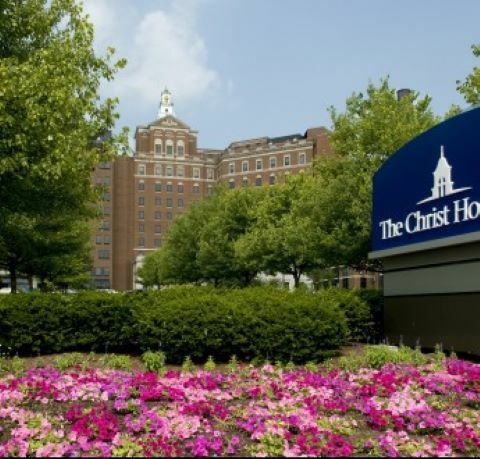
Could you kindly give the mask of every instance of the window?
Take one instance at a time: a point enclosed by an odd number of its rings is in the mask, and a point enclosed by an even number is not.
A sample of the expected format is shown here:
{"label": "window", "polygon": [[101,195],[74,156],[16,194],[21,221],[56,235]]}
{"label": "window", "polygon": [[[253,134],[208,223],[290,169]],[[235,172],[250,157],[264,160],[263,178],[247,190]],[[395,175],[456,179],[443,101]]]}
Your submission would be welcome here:
{"label": "window", "polygon": [[349,285],[349,279],[347,278],[343,278],[342,281],[342,288],[347,289],[348,289]]}
{"label": "window", "polygon": [[96,244],[102,244],[103,242],[103,237],[101,236],[96,236]]}
{"label": "window", "polygon": [[173,219],[173,215],[172,212],[167,212],[167,220],[171,220]]}
{"label": "window", "polygon": [[173,199],[171,198],[167,198],[167,204],[166,202],[167,207],[171,208],[172,206],[173,208]]}
{"label": "window", "polygon": [[95,286],[100,289],[109,289],[110,287],[110,281],[107,279],[95,279],[94,282]]}
{"label": "window", "polygon": [[161,199],[160,197],[156,197],[155,200],[155,206],[161,206]]}
{"label": "window", "polygon": [[363,276],[360,279],[360,288],[364,289],[367,288],[367,278]]}
{"label": "window", "polygon": [[183,193],[184,191],[184,185],[182,184],[178,184],[177,187],[177,192],[179,193]]}
{"label": "window", "polygon": [[102,223],[102,229],[107,231],[110,230],[110,222],[106,220],[105,219]]}
{"label": "window", "polygon": [[162,144],[160,140],[156,140],[155,143],[155,151],[154,149],[155,155],[161,155],[162,151]]}
{"label": "window", "polygon": [[110,259],[110,250],[106,249],[101,249],[99,250],[98,251],[98,258],[101,259]]}
{"label": "window", "polygon": [[138,199],[138,205],[143,206],[144,204],[144,197],[142,196],[141,195]]}
{"label": "window", "polygon": [[161,166],[155,166],[155,175],[157,176],[161,176]]}
{"label": "window", "polygon": [[159,239],[155,239],[154,242],[155,247],[160,247],[161,245],[161,240]]}
{"label": "window", "polygon": [[256,170],[262,170],[263,166],[263,161],[261,159],[257,159],[259,160],[256,160]]}
{"label": "window", "polygon": [[178,204],[177,202],[179,208],[183,208],[184,206],[184,202],[183,198],[179,198],[178,200]]}
{"label": "window", "polygon": [[284,158],[284,166],[290,166],[290,155],[285,155]]}
{"label": "window", "polygon": [[271,169],[276,168],[276,159],[277,158],[273,157],[269,159],[270,163],[270,167]]}
{"label": "window", "polygon": [[111,215],[111,208],[109,207],[104,207],[103,210],[103,214],[107,216]]}
{"label": "window", "polygon": [[173,155],[173,142],[171,140],[167,140],[166,150],[166,154],[168,157],[172,157]]}
{"label": "window", "polygon": [[104,244],[110,244],[111,242],[111,237],[106,235],[105,237],[104,235]]}
{"label": "window", "polygon": [[262,179],[261,177],[257,177],[255,180],[255,185],[257,186],[261,186],[262,184]]}
{"label": "window", "polygon": [[200,178],[200,169],[198,168],[193,168],[193,178]]}
{"label": "window", "polygon": [[138,227],[138,231],[140,232],[144,232],[144,223],[139,223]]}
{"label": "window", "polygon": [[110,273],[110,272],[109,268],[100,267],[96,267],[93,271],[95,276],[103,276],[107,275],[107,277]]}
{"label": "window", "polygon": [[168,177],[172,177],[173,175],[173,167],[171,166],[167,166],[166,169],[166,174]]}
{"label": "window", "polygon": [[155,182],[155,192],[160,192],[162,188],[161,185],[161,183],[159,182]]}
{"label": "window", "polygon": [[235,163],[231,162],[230,164],[229,162],[228,173],[231,174],[235,173]]}
{"label": "window", "polygon": [[102,194],[102,200],[105,201],[110,201],[111,199],[111,194],[108,192],[106,192]]}
{"label": "window", "polygon": [[155,211],[154,216],[155,220],[159,220],[161,219],[161,215],[160,211]]}
{"label": "window", "polygon": [[193,193],[200,193],[200,188],[198,184],[194,184],[196,185],[193,185]]}
{"label": "window", "polygon": [[145,184],[143,180],[142,180],[138,182],[138,187],[137,187],[139,191],[144,191],[145,189]]}
{"label": "window", "polygon": [[299,159],[298,163],[301,164],[305,164],[306,160],[306,156],[305,153],[300,153],[299,155]]}
{"label": "window", "polygon": [[160,234],[161,232],[161,225],[158,224],[154,226],[154,230],[155,234]]}
{"label": "window", "polygon": [[207,193],[210,197],[213,193],[213,187],[210,185],[209,184],[207,191]]}
{"label": "window", "polygon": [[138,246],[140,247],[144,247],[145,245],[145,239],[143,238],[139,238],[138,241]]}
{"label": "window", "polygon": [[145,175],[146,171],[146,166],[143,164],[139,164],[138,167],[138,174],[141,175]]}
{"label": "window", "polygon": [[106,185],[110,185],[111,181],[109,176],[104,176],[103,179],[103,183]]}
{"label": "window", "polygon": [[138,214],[138,219],[143,220],[144,218],[144,211],[139,211]]}
{"label": "window", "polygon": [[230,182],[229,180],[229,187],[230,189],[234,189],[235,187],[235,181],[231,180]]}
{"label": "window", "polygon": [[269,178],[269,184],[271,185],[275,184],[276,180],[276,177],[273,175],[272,174]]}
{"label": "window", "polygon": [[212,180],[214,179],[214,170],[209,168],[207,170],[207,179]]}
{"label": "window", "polygon": [[245,176],[242,180],[242,186],[244,187],[248,186],[248,178],[246,177]]}
{"label": "window", "polygon": [[184,177],[184,166],[177,166],[177,176],[180,177]]}
{"label": "window", "polygon": [[179,141],[177,145],[177,155],[179,158],[183,158],[185,154],[185,149],[182,141]]}
{"label": "window", "polygon": [[166,187],[166,191],[169,192],[173,192],[173,185],[170,183],[168,183]]}
{"label": "window", "polygon": [[103,183],[103,178],[101,177],[96,177],[95,182],[97,186],[100,185],[104,184]]}
{"label": "window", "polygon": [[101,169],[111,169],[111,163],[109,162],[100,162],[98,167]]}
{"label": "window", "polygon": [[247,161],[243,161],[242,164],[242,172],[248,172],[249,168],[249,162]]}

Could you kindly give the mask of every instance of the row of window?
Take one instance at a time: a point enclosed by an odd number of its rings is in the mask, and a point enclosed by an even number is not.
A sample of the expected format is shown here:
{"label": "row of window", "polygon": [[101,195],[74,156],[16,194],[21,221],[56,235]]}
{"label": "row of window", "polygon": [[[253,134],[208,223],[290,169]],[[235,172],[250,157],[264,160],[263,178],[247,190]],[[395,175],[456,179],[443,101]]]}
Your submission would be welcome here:
{"label": "row of window", "polygon": [[110,176],[97,176],[96,179],[96,185],[110,185],[111,181],[111,180]]}
{"label": "row of window", "polygon": [[[291,165],[291,156],[289,153],[288,155],[284,155],[283,160],[283,166],[287,167]],[[272,169],[277,168],[277,158],[272,156],[269,160],[269,167]],[[263,159],[257,159],[255,163],[256,169],[258,171],[263,169],[264,164]],[[306,161],[306,153],[300,153],[298,159],[298,164],[304,165]],[[246,160],[242,162],[242,172],[249,172],[249,162],[250,161]],[[235,173],[235,162],[230,162],[228,168],[228,173],[231,174]]]}
{"label": "row of window", "polygon": [[[261,177],[257,177],[254,182],[255,186],[261,186],[263,185],[263,181]],[[271,185],[275,184],[277,180],[275,175],[271,175],[269,178],[269,182],[267,182]],[[245,187],[249,185],[249,181],[247,177],[242,178],[242,186]],[[228,183],[229,188],[231,189],[235,188],[235,181],[231,179]]]}
{"label": "row of window", "polygon": [[[140,220],[144,220],[145,218],[145,213],[142,209],[142,211],[138,211],[138,219]],[[161,212],[157,211],[155,211],[154,214],[154,219],[157,220],[161,220]],[[173,215],[172,212],[166,212],[166,218],[167,220],[171,220],[173,219]]]}
{"label": "row of window", "polygon": [[[144,206],[145,204],[145,200],[144,196],[140,196],[139,198],[138,196],[138,205],[140,206]],[[173,207],[173,199],[171,198],[167,198],[166,201],[166,207],[171,208]],[[182,198],[178,198],[177,201],[177,207],[182,208],[184,207],[184,199]],[[156,197],[158,198],[155,198],[155,205],[157,206],[161,206],[162,200],[161,202],[161,198]]]}
{"label": "row of window", "polygon": [[96,244],[111,244],[111,237],[107,235],[97,235],[96,238]]}
{"label": "row of window", "polygon": [[[185,166],[165,166],[165,176],[168,177],[174,177],[174,176],[182,178],[185,177]],[[201,175],[201,171],[199,167],[192,167],[192,177],[195,179],[200,179]],[[139,164],[137,167],[137,171],[138,175],[146,175],[146,164]],[[162,176],[162,166],[157,164],[154,168],[154,176]],[[207,180],[214,180],[214,169],[208,168],[207,171]]]}
{"label": "row of window", "polygon": [[109,231],[110,229],[110,221],[106,220],[103,220],[100,224],[99,229],[106,231]]}
{"label": "row of window", "polygon": [[[154,233],[157,234],[161,234],[161,225],[157,224],[155,224],[154,227]],[[145,232],[145,224],[143,223],[139,223],[138,226],[138,232],[143,233]]]}
{"label": "row of window", "polygon": [[164,152],[167,157],[173,157],[174,155],[180,158],[184,158],[185,154],[185,147],[183,141],[179,140],[175,146],[174,141],[167,139],[164,146],[160,139],[155,139],[154,150],[154,154],[158,156],[163,154]]}
{"label": "row of window", "polygon": [[[138,191],[145,191],[146,189],[146,185],[144,181],[140,180],[138,183],[137,187]],[[162,183],[160,182],[155,182],[154,186],[155,192],[161,192],[162,190]],[[200,188],[199,184],[193,184],[192,188],[192,192],[195,193],[200,193]],[[180,193],[184,193],[184,184],[180,183],[181,184],[177,184],[177,192]],[[173,192],[173,184],[167,182],[166,187],[166,191],[169,192]]]}
{"label": "row of window", "polygon": [[[145,247],[145,239],[143,238],[139,238],[138,241],[138,247]],[[154,246],[156,247],[160,247],[161,245],[161,240],[159,239],[154,239]]]}
{"label": "row of window", "polygon": [[96,276],[106,276],[110,275],[110,269],[105,267],[95,267],[93,270],[93,275]]}

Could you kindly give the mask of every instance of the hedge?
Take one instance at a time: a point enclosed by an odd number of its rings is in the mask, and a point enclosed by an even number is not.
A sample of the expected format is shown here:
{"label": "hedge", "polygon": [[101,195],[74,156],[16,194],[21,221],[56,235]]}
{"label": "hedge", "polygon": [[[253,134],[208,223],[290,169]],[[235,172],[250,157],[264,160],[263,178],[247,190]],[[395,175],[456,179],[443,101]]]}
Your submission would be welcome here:
{"label": "hedge", "polygon": [[323,359],[351,339],[361,334],[362,319],[368,323],[365,303],[351,292],[331,291],[312,293],[300,291],[293,292],[271,287],[259,287],[243,289],[216,289],[209,287],[182,286],[144,293],[121,293],[84,292],[70,295],[33,293],[1,296],[0,301],[0,343],[4,349],[8,347],[20,355],[32,355],[74,351],[121,352],[138,354],[149,349],[164,351],[169,363],[180,363],[188,355],[195,361],[204,361],[211,355],[219,362],[228,360],[234,353],[240,360],[262,359],[301,362]]}

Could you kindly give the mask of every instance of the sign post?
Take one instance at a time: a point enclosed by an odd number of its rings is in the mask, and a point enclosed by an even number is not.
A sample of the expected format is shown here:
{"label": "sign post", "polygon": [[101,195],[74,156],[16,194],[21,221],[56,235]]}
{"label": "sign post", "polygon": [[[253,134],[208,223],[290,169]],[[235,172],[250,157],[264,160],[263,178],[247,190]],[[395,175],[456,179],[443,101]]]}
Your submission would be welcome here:
{"label": "sign post", "polygon": [[385,332],[390,342],[403,342],[410,345],[420,344],[426,348],[441,344],[445,348],[480,355],[480,108],[474,108],[441,123],[409,142],[389,158],[376,173],[373,180],[372,251],[368,257],[381,260],[384,266]]}

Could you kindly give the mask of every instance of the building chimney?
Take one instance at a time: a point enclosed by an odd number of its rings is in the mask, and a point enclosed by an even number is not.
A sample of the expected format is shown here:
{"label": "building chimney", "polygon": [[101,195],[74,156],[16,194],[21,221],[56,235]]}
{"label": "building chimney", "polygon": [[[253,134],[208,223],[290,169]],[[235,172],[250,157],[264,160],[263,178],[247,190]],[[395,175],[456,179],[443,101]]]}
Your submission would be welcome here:
{"label": "building chimney", "polygon": [[397,91],[397,101],[399,101],[403,98],[411,94],[413,90],[405,88]]}

